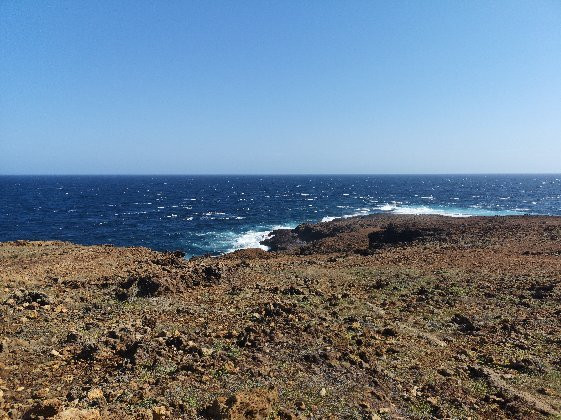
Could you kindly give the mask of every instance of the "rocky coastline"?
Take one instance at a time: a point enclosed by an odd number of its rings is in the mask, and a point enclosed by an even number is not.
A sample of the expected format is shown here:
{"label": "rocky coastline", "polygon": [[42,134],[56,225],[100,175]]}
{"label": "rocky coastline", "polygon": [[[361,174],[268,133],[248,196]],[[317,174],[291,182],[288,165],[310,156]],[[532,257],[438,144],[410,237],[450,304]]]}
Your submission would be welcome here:
{"label": "rocky coastline", "polygon": [[340,418],[357,419],[414,418],[561,418],[561,217],[525,216],[454,218],[441,216],[375,215],[301,225],[292,230],[278,230],[262,243],[271,250],[247,249],[217,257],[203,256],[186,260],[180,252],[158,252],[139,247],[85,246],[62,242],[0,242],[0,418],[38,418],[71,419],[129,418],[148,419]]}

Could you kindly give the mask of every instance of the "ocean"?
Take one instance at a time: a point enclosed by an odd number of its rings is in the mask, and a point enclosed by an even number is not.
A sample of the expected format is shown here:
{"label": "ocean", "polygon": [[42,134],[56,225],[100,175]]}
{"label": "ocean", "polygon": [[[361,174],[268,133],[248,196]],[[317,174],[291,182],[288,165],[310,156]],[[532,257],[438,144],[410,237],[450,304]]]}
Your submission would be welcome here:
{"label": "ocean", "polygon": [[0,176],[0,241],[19,240],[61,240],[84,244],[111,244],[121,246],[144,246],[159,250],[183,250],[187,256],[223,253],[247,247],[262,247],[259,243],[273,228],[294,227],[300,223],[326,221],[334,218],[380,213],[407,214],[438,214],[456,217],[479,215],[561,215],[561,175],[336,175],[299,176]]}

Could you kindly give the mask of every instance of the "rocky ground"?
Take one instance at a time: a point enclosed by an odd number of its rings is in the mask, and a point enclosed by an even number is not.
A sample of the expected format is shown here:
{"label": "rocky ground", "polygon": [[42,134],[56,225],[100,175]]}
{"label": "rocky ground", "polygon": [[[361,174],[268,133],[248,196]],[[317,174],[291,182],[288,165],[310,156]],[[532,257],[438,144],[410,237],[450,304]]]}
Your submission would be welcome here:
{"label": "rocky ground", "polygon": [[273,251],[245,250],[219,257],[200,257],[186,261],[180,253],[161,253],[142,248],[118,248],[110,246],[82,246],[59,242],[12,242],[0,243],[0,418],[47,418],[72,419],[127,418],[155,419],[176,418],[370,418],[561,418],[561,218],[543,217],[448,218],[435,216],[386,216],[380,215],[301,226],[292,231],[277,231],[268,244]]}

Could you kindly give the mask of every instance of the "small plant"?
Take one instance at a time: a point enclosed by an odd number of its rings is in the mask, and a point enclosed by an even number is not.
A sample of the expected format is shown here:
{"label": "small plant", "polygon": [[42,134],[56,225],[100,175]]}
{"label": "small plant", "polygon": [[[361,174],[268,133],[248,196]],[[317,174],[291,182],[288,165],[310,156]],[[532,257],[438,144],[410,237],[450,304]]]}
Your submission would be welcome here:
{"label": "small plant", "polygon": [[157,404],[158,404],[158,401],[152,398],[146,398],[138,403],[138,406],[144,408],[151,408]]}

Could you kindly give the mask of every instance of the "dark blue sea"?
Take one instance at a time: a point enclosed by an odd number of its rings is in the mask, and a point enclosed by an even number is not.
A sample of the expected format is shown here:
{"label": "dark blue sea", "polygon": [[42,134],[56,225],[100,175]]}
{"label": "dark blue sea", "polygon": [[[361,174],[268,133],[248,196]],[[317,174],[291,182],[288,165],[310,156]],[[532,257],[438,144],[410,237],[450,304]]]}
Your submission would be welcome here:
{"label": "dark blue sea", "polygon": [[122,246],[144,246],[159,250],[182,250],[189,256],[208,253],[217,254],[237,249],[257,246],[272,228],[293,227],[304,222],[317,222],[334,218],[377,213],[414,214],[441,214],[453,217],[476,215],[521,215],[526,214],[561,215],[561,175],[546,175],[408,176],[348,176],[0,176],[0,241],[23,239],[34,240],[61,240],[84,244],[112,244]]}

